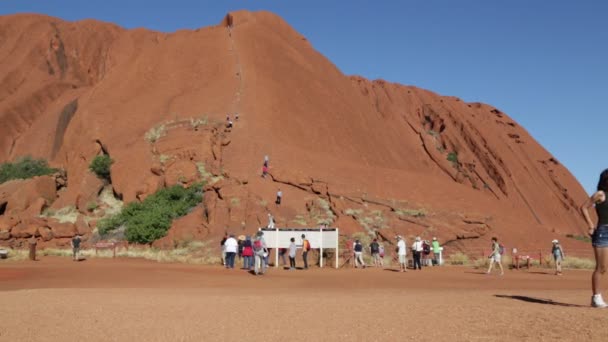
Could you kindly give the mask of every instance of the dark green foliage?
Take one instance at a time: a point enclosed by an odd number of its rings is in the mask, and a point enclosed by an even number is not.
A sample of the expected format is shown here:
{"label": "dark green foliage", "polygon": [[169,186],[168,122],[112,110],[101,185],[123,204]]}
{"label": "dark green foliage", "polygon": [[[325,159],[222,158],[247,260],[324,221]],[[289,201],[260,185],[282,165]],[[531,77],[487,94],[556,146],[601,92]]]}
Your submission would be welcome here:
{"label": "dark green foliage", "polygon": [[108,179],[110,178],[110,167],[114,161],[107,155],[99,155],[94,158],[89,167],[89,169],[95,173],[98,177]]}
{"label": "dark green foliage", "polygon": [[459,164],[458,163],[458,154],[455,152],[450,152],[447,156],[447,160],[451,162],[455,165]]}
{"label": "dark green foliage", "polygon": [[13,179],[28,179],[37,176],[53,174],[59,170],[51,168],[48,165],[47,161],[43,159],[34,159],[28,156],[16,160],[14,163],[4,163],[0,164],[0,184]]}
{"label": "dark green foliage", "polygon": [[202,184],[196,184],[188,188],[177,185],[163,189],[148,197],[142,202],[133,202],[124,207],[120,213],[114,216],[107,218],[101,220],[98,225],[99,233],[103,235],[110,231],[118,228],[124,225],[125,229],[125,236],[129,242],[147,244],[165,236],[172,223],[173,219],[186,215],[194,207],[202,201]]}

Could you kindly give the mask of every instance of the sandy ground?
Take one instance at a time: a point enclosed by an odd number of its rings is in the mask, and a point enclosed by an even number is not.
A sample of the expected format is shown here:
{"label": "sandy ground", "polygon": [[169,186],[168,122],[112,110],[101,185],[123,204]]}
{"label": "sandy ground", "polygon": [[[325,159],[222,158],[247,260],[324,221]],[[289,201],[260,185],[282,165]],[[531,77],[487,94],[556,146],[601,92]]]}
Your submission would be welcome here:
{"label": "sandy ground", "polygon": [[82,262],[73,262],[66,258],[46,258],[37,262],[0,262],[0,341],[241,341],[245,339],[253,341],[347,341],[572,341],[577,340],[608,341],[608,310],[589,308],[589,271],[567,271],[563,277],[555,277],[547,270],[507,271],[505,276],[488,276],[475,269],[456,267],[426,268],[422,271],[402,273],[378,269],[313,269],[306,271],[270,270],[265,276],[254,276],[242,270],[228,270],[218,267],[158,263],[129,259],[93,259]]}

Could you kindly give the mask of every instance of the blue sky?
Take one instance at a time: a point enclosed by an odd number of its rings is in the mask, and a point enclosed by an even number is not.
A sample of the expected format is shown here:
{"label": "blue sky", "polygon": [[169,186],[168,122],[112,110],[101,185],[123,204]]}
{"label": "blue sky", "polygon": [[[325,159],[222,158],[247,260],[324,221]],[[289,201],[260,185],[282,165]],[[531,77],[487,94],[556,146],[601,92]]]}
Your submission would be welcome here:
{"label": "blue sky", "polygon": [[495,106],[513,117],[574,174],[589,193],[595,189],[599,173],[608,166],[605,154],[608,137],[608,111],[600,99],[608,99],[608,1],[534,1],[524,0],[496,1],[487,0],[363,1],[223,1],[181,0],[165,1],[143,0],[86,0],[0,0],[0,14],[27,12],[43,13],[69,20],[92,18],[116,23],[127,28],[143,27],[168,32],[183,28],[196,28],[219,23],[227,12],[240,9],[267,10],[278,13],[346,74],[354,74],[422,87],[446,95],[458,96],[466,101],[481,101]]}

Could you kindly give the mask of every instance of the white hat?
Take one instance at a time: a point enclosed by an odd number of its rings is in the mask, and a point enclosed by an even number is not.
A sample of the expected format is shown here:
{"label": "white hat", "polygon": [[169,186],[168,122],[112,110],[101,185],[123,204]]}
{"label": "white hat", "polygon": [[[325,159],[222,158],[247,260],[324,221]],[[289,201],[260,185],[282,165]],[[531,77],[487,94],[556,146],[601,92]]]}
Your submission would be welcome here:
{"label": "white hat", "polygon": [[415,239],[417,241],[421,241],[421,239],[418,235]]}
{"label": "white hat", "polygon": [[555,239],[551,241],[553,242],[551,243],[555,243],[554,244],[559,242],[557,241],[559,240]]}

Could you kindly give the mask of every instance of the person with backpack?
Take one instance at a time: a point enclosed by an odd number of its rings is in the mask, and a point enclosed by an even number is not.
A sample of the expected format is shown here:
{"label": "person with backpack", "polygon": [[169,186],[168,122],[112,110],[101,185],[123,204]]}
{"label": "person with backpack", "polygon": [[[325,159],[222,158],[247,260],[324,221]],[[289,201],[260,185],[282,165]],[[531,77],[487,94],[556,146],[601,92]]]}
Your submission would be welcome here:
{"label": "person with backpack", "polygon": [[355,259],[355,268],[358,268],[359,263],[363,269],[364,268],[366,267],[362,257],[363,251],[363,246],[360,241],[358,239],[353,243],[353,247]]}
{"label": "person with backpack", "polygon": [[561,276],[562,274],[562,262],[564,257],[565,259],[565,255],[561,246],[558,240],[554,239],[552,242],[553,246],[552,247],[552,254],[554,258],[556,270],[556,275]]}
{"label": "person with backpack", "polygon": [[254,273],[257,275],[265,273],[266,267],[265,259],[268,254],[267,246],[263,237],[263,232],[258,230],[255,240],[253,241],[254,263]]}
{"label": "person with backpack", "polygon": [[253,266],[253,245],[250,236],[246,236],[246,238],[242,245],[243,249],[242,253],[243,259],[243,268],[247,270],[251,270]]}
{"label": "person with backpack", "polygon": [[302,256],[304,265],[304,269],[308,269],[308,264],[307,259],[308,253],[311,249],[311,247],[310,243],[308,239],[306,239],[305,234],[303,234],[301,235],[302,241]]}
{"label": "person with backpack", "polygon": [[486,274],[490,274],[494,264],[495,262],[499,267],[501,272],[500,276],[504,275],[504,270],[501,261],[501,256],[504,252],[504,247],[499,244],[497,239],[496,237],[492,237],[492,251],[489,257],[490,261],[489,269],[487,270]]}
{"label": "person with backpack", "polygon": [[415,237],[415,241],[412,245],[412,250],[414,266],[414,270],[419,269],[417,270],[421,270],[421,256],[423,252],[423,242],[422,242],[420,237]]}
{"label": "person with backpack", "polygon": [[377,239],[373,239],[372,243],[370,245],[370,250],[372,257],[373,262],[375,267],[380,267],[381,263],[381,259],[379,255],[380,249],[380,247],[377,241]]}
{"label": "person with backpack", "polygon": [[289,252],[290,270],[295,270],[296,268],[296,262],[295,258],[296,258],[297,247],[295,243],[295,239],[293,236],[290,240]]}

